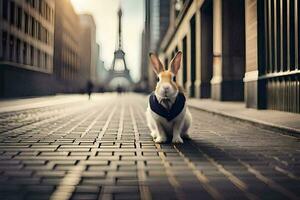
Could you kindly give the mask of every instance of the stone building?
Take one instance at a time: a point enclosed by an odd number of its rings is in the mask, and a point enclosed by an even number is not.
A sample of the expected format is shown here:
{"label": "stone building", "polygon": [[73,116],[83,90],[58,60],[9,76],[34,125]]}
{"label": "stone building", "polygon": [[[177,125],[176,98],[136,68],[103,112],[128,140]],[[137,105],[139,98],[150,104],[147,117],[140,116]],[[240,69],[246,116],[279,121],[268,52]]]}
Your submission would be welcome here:
{"label": "stone building", "polygon": [[85,55],[82,58],[81,66],[82,70],[82,74],[85,78],[87,82],[89,80],[95,83],[97,78],[97,74],[96,70],[97,64],[97,59],[100,57],[97,54],[96,31],[96,25],[92,15],[86,14],[81,14],[83,15],[79,15],[80,19],[81,28],[80,39],[80,49],[81,55]]}
{"label": "stone building", "polygon": [[299,5],[297,0],[281,1],[233,0],[171,0],[171,16],[169,29],[159,45],[160,57],[166,65],[178,50],[183,51],[182,67],[177,78],[185,88],[189,96],[199,98],[210,98],[221,101],[244,101],[247,107],[262,109],[272,109],[300,113],[299,52]]}
{"label": "stone building", "polygon": [[0,36],[1,40],[0,45],[0,97],[10,97],[32,95],[52,94],[54,92],[52,86],[53,61],[54,43],[54,24],[55,2],[51,0],[2,0],[0,3]]}
{"label": "stone building", "polygon": [[79,45],[80,35],[77,33],[80,32],[80,22],[79,18],[69,0],[56,0],[55,28],[54,47],[54,73],[56,81],[56,92],[77,92],[84,86],[81,80],[80,74],[81,72]]}

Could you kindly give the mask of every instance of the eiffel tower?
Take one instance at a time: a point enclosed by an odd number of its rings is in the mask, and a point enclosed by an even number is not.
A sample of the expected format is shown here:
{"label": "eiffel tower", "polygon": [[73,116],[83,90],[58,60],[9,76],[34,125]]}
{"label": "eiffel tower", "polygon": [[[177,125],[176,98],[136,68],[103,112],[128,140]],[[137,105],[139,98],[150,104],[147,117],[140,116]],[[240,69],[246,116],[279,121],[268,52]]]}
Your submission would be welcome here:
{"label": "eiffel tower", "polygon": [[[118,27],[118,37],[117,44],[118,42],[117,48],[114,53],[114,57],[111,69],[109,69],[108,74],[107,82],[108,84],[111,83],[112,80],[116,78],[123,78],[127,79],[128,82],[131,86],[133,83],[132,78],[131,78],[129,69],[127,67],[125,59],[125,53],[122,48],[122,12],[121,8],[119,8],[118,13],[118,21],[119,19]],[[117,64],[120,65],[121,63],[123,70],[117,69],[118,68]],[[123,88],[123,83],[122,86]]]}

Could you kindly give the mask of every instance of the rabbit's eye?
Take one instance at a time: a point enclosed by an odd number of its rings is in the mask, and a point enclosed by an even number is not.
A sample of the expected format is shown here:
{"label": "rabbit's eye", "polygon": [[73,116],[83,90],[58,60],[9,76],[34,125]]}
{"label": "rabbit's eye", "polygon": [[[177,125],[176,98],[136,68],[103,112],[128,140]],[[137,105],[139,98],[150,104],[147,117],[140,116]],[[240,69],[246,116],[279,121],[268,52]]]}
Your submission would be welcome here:
{"label": "rabbit's eye", "polygon": [[161,81],[160,80],[158,76],[156,79],[157,79],[157,82]]}
{"label": "rabbit's eye", "polygon": [[174,76],[173,79],[174,82],[176,82],[176,76]]}

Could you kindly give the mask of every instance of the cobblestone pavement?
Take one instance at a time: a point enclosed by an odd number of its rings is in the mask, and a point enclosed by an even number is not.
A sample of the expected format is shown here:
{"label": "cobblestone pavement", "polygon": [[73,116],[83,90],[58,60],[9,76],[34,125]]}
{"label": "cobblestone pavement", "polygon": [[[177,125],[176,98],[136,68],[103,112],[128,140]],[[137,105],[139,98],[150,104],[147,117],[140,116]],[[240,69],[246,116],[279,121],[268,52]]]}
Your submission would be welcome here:
{"label": "cobblestone pavement", "polygon": [[300,199],[300,150],[299,139],[266,130],[244,123],[231,120],[197,110],[191,109],[194,121],[191,133],[192,140],[181,145],[163,144],[155,144],[152,140],[145,122],[144,112],[146,107],[146,97],[132,94],[123,96],[107,95],[92,101],[76,102],[24,110],[0,114],[0,199],[131,199],[284,199]]}

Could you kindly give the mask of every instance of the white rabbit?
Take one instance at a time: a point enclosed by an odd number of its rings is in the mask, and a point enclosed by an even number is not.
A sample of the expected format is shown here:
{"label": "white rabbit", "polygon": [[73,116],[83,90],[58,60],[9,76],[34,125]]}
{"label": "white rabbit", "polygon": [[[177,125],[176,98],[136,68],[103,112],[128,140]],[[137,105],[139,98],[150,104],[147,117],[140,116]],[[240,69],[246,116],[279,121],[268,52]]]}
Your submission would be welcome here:
{"label": "white rabbit", "polygon": [[146,113],[147,123],[151,131],[151,135],[156,143],[163,143],[167,141],[167,138],[172,136],[172,143],[183,143],[182,138],[189,139],[188,132],[190,126],[192,122],[192,117],[190,112],[188,108],[185,103],[185,97],[183,91],[176,81],[176,76],[181,64],[182,53],[179,51],[175,56],[170,63],[168,70],[165,70],[162,64],[156,54],[152,53],[149,54],[153,69],[157,76],[157,85],[155,91],[151,94],[149,98],[148,107]]}

